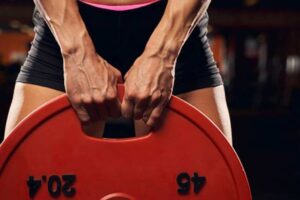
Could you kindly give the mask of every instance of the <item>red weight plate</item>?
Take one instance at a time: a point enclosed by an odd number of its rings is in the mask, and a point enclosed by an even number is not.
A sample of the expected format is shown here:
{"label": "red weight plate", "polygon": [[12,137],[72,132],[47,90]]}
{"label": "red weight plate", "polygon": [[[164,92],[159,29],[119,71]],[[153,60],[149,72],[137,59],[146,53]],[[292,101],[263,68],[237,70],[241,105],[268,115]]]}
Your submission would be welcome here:
{"label": "red weight plate", "polygon": [[93,138],[85,135],[81,130],[79,122],[65,95],[41,108],[22,121],[0,147],[0,200],[17,200],[34,199],[41,200],[54,199],[105,200],[179,200],[183,199],[222,200],[251,200],[250,190],[244,170],[236,154],[217,128],[203,114],[174,96],[169,103],[163,125],[159,130],[143,137],[138,138],[116,139]]}

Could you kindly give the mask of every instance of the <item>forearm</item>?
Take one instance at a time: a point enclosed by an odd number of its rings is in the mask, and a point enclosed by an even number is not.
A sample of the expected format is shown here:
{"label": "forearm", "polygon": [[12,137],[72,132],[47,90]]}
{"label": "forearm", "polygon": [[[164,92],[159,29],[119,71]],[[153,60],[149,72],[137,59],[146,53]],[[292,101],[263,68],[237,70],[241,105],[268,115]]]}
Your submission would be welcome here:
{"label": "forearm", "polygon": [[205,13],[210,3],[210,0],[169,0],[166,7],[165,12],[160,22],[152,34],[146,46],[146,51],[152,54],[157,54],[169,61],[174,63],[184,43],[187,39],[199,21]]}
{"label": "forearm", "polygon": [[59,0],[61,1],[53,0],[34,0],[34,2],[43,17],[58,43],[60,47],[62,54],[65,56],[80,52],[80,55],[94,50],[93,44],[83,21],[80,15],[78,8],[77,1],[75,0]]}

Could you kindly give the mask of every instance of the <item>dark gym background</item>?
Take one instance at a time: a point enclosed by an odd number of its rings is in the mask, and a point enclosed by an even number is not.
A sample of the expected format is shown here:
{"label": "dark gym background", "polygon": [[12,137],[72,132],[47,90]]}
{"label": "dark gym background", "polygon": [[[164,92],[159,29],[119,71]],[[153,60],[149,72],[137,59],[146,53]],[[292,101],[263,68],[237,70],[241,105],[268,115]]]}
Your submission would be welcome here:
{"label": "dark gym background", "polygon": [[[211,44],[224,79],[232,121],[234,144],[247,172],[255,200],[300,200],[300,77],[300,5],[298,1],[294,0],[277,1],[267,0],[212,0],[212,4],[209,9],[210,19],[210,28],[209,26]],[[13,92],[14,81],[28,49],[33,35],[31,20],[33,5],[32,0],[1,0],[0,5],[0,142],[3,137],[5,120]]]}

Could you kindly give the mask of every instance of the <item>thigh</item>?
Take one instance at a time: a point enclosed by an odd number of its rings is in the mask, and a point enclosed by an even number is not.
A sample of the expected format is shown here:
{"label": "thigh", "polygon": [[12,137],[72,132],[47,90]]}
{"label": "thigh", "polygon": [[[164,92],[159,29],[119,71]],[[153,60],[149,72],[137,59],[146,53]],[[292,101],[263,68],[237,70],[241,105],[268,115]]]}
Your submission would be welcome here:
{"label": "thigh", "polygon": [[207,116],[223,133],[227,140],[231,143],[232,143],[232,139],[231,126],[229,114],[226,101],[224,89],[223,85],[220,85],[220,86],[201,89],[196,90],[176,95],[180,98],[186,101],[195,107]]}
{"label": "thigh", "polygon": [[[178,97],[187,102],[193,106],[204,114],[220,129],[230,144],[232,144],[232,140],[231,125],[229,114],[226,101],[224,89],[223,85],[218,86],[206,88],[195,90],[189,92],[183,93],[176,95]],[[149,132],[149,130],[142,120],[135,122],[135,128],[137,136],[143,136]]]}
{"label": "thigh", "polygon": [[62,94],[63,94],[63,92],[56,90],[36,85],[17,82],[15,86],[15,88],[13,98],[7,119],[5,131],[5,138],[9,135],[13,128],[23,119],[34,110],[42,105],[48,101]]}

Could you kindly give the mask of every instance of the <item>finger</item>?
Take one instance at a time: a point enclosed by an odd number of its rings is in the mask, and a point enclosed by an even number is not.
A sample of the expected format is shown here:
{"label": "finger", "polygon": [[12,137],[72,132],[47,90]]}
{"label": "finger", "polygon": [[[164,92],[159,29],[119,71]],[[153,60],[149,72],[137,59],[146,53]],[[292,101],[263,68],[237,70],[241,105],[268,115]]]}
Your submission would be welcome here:
{"label": "finger", "polygon": [[103,120],[107,119],[108,115],[108,111],[106,106],[105,97],[99,90],[100,89],[93,89],[92,98],[93,104],[95,105],[94,107],[98,115],[98,119]]}
{"label": "finger", "polygon": [[168,96],[166,94],[162,93],[161,100],[159,104],[153,110],[149,116],[148,120],[145,123],[149,126],[153,128],[156,128],[158,126],[160,119],[165,107],[167,104],[169,100]]}
{"label": "finger", "polygon": [[98,115],[100,120],[106,120],[108,117],[109,116],[107,108],[105,104],[106,103],[102,103],[100,104],[96,104]]}
{"label": "finger", "polygon": [[87,123],[90,119],[90,117],[86,109],[82,106],[78,104],[72,104],[73,107],[78,117],[82,124],[83,123]]}
{"label": "finger", "polygon": [[68,99],[71,104],[73,108],[76,113],[77,116],[81,123],[84,123],[90,120],[90,117],[87,110],[83,107],[83,104],[82,95],[80,95],[76,94],[76,90],[75,92],[71,90],[71,92],[69,91],[67,91]]}
{"label": "finger", "polygon": [[162,97],[160,91],[158,91],[154,93],[153,94],[151,98],[151,100],[148,106],[144,112],[143,115],[143,121],[146,123],[148,120],[154,108],[158,106],[160,102]]}
{"label": "finger", "polygon": [[155,107],[151,113],[147,121],[146,122],[147,126],[154,128],[158,126],[158,123],[164,110],[165,106],[161,105],[160,105],[156,107]]}
{"label": "finger", "polygon": [[134,107],[134,103],[133,100],[129,99],[127,98],[129,97],[124,97],[123,101],[121,105],[121,108],[122,116],[126,118],[132,118],[133,116]]}
{"label": "finger", "polygon": [[94,103],[90,104],[84,105],[85,110],[87,111],[90,118],[89,121],[91,122],[98,121],[100,118],[99,114],[97,110],[97,106]]}
{"label": "finger", "polygon": [[120,102],[118,98],[114,98],[114,99],[107,101],[106,106],[107,104],[106,108],[107,107],[109,117],[116,118],[121,116],[121,106]]}
{"label": "finger", "polygon": [[118,97],[117,89],[116,86],[112,86],[114,87],[109,88],[106,94],[105,98],[105,102],[104,102],[106,106],[105,106],[107,110],[108,114],[108,117],[117,118],[115,117],[120,117],[121,113],[121,106]]}
{"label": "finger", "polygon": [[113,67],[111,67],[112,70],[117,79],[117,83],[123,83],[124,82],[122,78],[122,73],[117,69]]}
{"label": "finger", "polygon": [[152,97],[148,96],[150,97],[142,98],[137,102],[135,103],[134,110],[134,119],[137,120],[141,119],[142,118],[144,113],[150,102],[150,98]]}

